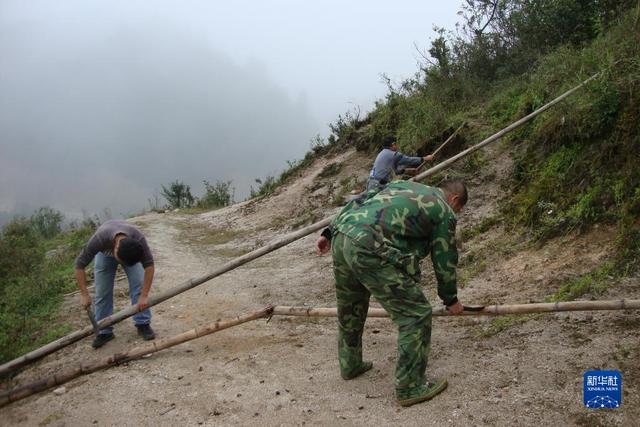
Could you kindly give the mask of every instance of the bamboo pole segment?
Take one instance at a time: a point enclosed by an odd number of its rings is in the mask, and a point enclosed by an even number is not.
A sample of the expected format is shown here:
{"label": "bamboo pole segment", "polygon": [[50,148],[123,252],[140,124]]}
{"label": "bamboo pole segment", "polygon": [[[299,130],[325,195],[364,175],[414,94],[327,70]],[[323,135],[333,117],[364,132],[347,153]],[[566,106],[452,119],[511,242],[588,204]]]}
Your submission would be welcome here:
{"label": "bamboo pole segment", "polygon": [[[504,305],[495,305],[485,306],[481,311],[465,311],[460,314],[466,316],[485,315],[490,316],[514,314],[542,313],[549,312],[606,310],[615,310],[640,309],[640,299],[624,299],[620,300],[581,301]],[[272,315],[277,316],[329,317],[337,317],[337,309],[333,308],[282,306],[275,306]],[[383,308],[369,308],[368,317],[374,317],[378,318],[389,317],[388,313]],[[444,307],[433,309],[432,316],[451,316]]]}
{"label": "bamboo pole segment", "polygon": [[[263,309],[227,320],[218,320],[213,323],[198,327],[174,336],[150,342],[123,353],[116,353],[104,359],[88,364],[83,364],[54,375],[5,392],[0,394],[0,407],[53,387],[61,385],[80,376],[85,375],[166,349],[185,342],[254,320],[271,316],[330,317],[337,317],[337,308],[332,308],[281,306],[268,306]],[[466,311],[460,314],[469,316],[482,315],[494,316],[499,315],[573,311],[614,310],[623,310],[640,309],[640,299],[622,299],[620,300],[582,301],[485,306],[481,311]],[[368,317],[384,318],[390,316],[383,308],[369,308]],[[451,316],[444,307],[433,310],[433,316]]]}
{"label": "bamboo pole segment", "polygon": [[[228,262],[220,267],[205,275],[197,278],[193,278],[174,287],[153,296],[149,299],[148,307],[151,307],[199,285],[275,250],[329,225],[332,218],[327,218],[321,221],[293,232],[264,246]],[[94,333],[92,326],[73,332],[59,339],[0,366],[0,377],[56,351]],[[115,324],[139,312],[137,305],[133,305],[97,322],[99,329]]]}
{"label": "bamboo pole segment", "polygon": [[[441,145],[437,147],[435,151],[430,156],[434,156],[446,146],[455,136],[462,128],[466,123],[467,122],[463,122]],[[409,168],[405,169],[405,173],[408,173],[410,171],[415,174],[422,169],[427,162],[423,161],[420,165],[415,168]]]}
{"label": "bamboo pole segment", "polygon": [[576,86],[524,117],[484,140],[477,144],[444,161],[420,174],[412,178],[411,181],[418,181],[435,174],[447,168],[460,159],[472,153],[489,144],[498,140],[508,133],[518,128],[553,106],[560,102],[597,77],[602,73],[602,71],[593,75]]}
{"label": "bamboo pole segment", "polygon": [[455,136],[462,129],[466,123],[467,122],[463,122],[447,139],[447,140],[438,147],[431,155],[435,157],[435,155],[445,147]]}
{"label": "bamboo pole segment", "polygon": [[[153,306],[236,268],[329,225],[333,218],[329,217],[321,221],[296,231],[274,242],[234,259],[208,274],[200,277],[191,279],[150,298],[148,308]],[[499,139],[506,134],[520,126],[567,97],[590,81],[596,78],[600,73],[596,73],[588,79],[532,113],[476,145],[412,178],[411,181],[418,181],[435,174],[449,166],[461,158]],[[5,375],[94,333],[92,327],[88,327],[71,333],[57,340],[8,362],[0,366],[0,377]],[[119,322],[139,312],[137,306],[131,306],[98,322],[99,329]]]}
{"label": "bamboo pole segment", "polygon": [[65,383],[80,376],[85,375],[132,360],[139,358],[145,355],[153,353],[235,326],[261,318],[268,317],[273,309],[271,305],[260,310],[239,316],[235,318],[226,320],[218,320],[213,323],[198,327],[168,338],[156,340],[134,348],[123,353],[116,353],[106,358],[87,364],[82,364],[59,373],[0,394],[0,407],[37,393]]}

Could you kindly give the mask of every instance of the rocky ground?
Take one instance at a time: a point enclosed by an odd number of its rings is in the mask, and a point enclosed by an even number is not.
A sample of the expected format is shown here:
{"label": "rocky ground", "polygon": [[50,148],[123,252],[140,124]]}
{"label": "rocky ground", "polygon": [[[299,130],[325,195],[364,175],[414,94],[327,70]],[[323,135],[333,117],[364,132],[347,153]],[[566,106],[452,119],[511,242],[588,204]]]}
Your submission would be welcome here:
{"label": "rocky ground", "polygon": [[[435,318],[428,375],[449,379],[449,389],[432,401],[404,409],[395,404],[393,382],[396,330],[388,319],[369,319],[365,332],[365,357],[374,362],[374,369],[352,382],[340,379],[337,365],[335,320],[273,317],[270,321],[257,320],[165,350],[151,356],[71,381],[60,392],[47,391],[0,409],[0,425],[64,426],[87,425],[422,425],[578,425],[583,426],[640,425],[640,312],[617,311],[613,312],[580,312],[499,318]],[[143,229],[156,256],[156,277],[153,292],[167,289],[190,278],[197,277],[308,222],[333,214],[343,197],[361,184],[370,160],[352,151],[336,157],[320,159],[287,187],[282,187],[272,196],[205,213],[150,214],[131,220]],[[612,254],[611,230],[601,227],[582,235],[557,238],[540,247],[510,233],[499,220],[461,242],[460,301],[470,304],[541,302],[569,278],[591,270]],[[268,304],[322,306],[335,306],[330,258],[315,256],[315,233],[153,308],[153,325],[159,337],[171,336],[200,325],[262,308]],[[496,147],[490,153],[493,160],[470,181],[471,199],[459,221],[459,231],[477,229],[485,218],[499,217],[498,208],[510,163],[509,153]],[[42,360],[16,376],[11,385],[19,385],[88,360],[96,360],[141,344],[129,319],[116,326],[116,339],[96,352],[86,339]],[[582,403],[582,377],[590,369],[618,369],[623,375],[623,406],[617,410],[586,410]],[[629,278],[611,285],[599,299],[638,298],[639,278]],[[70,297],[63,310],[65,320],[78,328],[87,326],[75,295]],[[423,274],[424,289],[434,306],[438,307],[433,274],[427,262]],[[125,281],[117,284],[117,299],[120,309],[127,304]]]}

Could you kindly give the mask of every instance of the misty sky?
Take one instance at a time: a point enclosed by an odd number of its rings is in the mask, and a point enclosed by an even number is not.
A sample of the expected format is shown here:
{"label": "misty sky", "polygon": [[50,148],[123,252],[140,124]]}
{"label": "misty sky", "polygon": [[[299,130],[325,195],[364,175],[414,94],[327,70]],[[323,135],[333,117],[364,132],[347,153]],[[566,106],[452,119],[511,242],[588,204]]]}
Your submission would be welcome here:
{"label": "misty sky", "polygon": [[254,178],[278,174],[289,160],[302,158],[314,134],[328,135],[328,124],[347,110],[361,109],[363,115],[387,91],[379,78],[383,72],[398,81],[415,73],[418,55],[412,43],[427,47],[435,24],[453,30],[460,1],[350,1],[240,1],[228,2],[196,1],[0,0],[0,212],[27,212],[45,204],[77,217],[81,211],[99,212],[108,206],[115,216],[142,210],[161,185],[179,179],[191,185],[194,195],[203,193],[202,181],[233,180],[238,198],[245,197]]}

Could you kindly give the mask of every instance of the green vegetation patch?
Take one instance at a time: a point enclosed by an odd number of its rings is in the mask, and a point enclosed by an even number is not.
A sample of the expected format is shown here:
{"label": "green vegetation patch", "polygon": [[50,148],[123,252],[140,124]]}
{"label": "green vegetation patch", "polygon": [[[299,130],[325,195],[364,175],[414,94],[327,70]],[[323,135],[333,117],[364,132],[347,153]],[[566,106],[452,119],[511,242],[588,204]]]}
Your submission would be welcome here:
{"label": "green vegetation patch", "polygon": [[504,331],[523,324],[540,316],[540,314],[528,314],[526,315],[510,315],[500,316],[493,319],[486,325],[481,326],[478,331],[478,335],[482,337],[487,338],[494,336]]}
{"label": "green vegetation patch", "polygon": [[561,285],[557,293],[545,299],[549,302],[568,301],[572,301],[585,295],[598,296],[603,294],[607,289],[615,277],[620,275],[616,271],[616,266],[614,262],[605,262],[591,272],[572,279]]}
{"label": "green vegetation patch", "polygon": [[242,237],[248,234],[248,231],[240,230],[236,230],[229,228],[211,228],[203,226],[199,227],[187,222],[177,222],[175,226],[183,232],[180,235],[181,240],[187,244],[191,244],[208,246],[221,245],[225,244]]}
{"label": "green vegetation patch", "polygon": [[0,362],[3,363],[65,335],[70,329],[68,325],[61,323],[59,312],[64,294],[76,289],[74,278],[74,261],[83,246],[95,230],[96,224],[90,220],[73,226],[67,230],[62,232],[63,215],[59,212],[47,208],[38,211],[30,218],[17,218],[5,226],[0,235]]}

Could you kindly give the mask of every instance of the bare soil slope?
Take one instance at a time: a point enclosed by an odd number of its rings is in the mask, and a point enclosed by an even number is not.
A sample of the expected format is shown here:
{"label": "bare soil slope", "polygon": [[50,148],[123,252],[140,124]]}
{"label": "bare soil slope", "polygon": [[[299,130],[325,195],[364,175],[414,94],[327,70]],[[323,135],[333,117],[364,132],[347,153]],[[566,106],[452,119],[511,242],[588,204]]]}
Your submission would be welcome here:
{"label": "bare soil slope", "polygon": [[[48,391],[1,409],[0,424],[44,426],[83,425],[421,425],[640,425],[640,312],[617,312],[553,314],[492,319],[468,318],[435,318],[428,373],[449,379],[449,390],[430,402],[402,409],[394,401],[395,329],[388,319],[369,319],[365,332],[365,357],[374,362],[374,369],[356,380],[345,382],[338,376],[335,319],[274,318],[252,322],[169,349],[152,356],[69,382],[61,395]],[[156,258],[156,292],[200,275],[303,224],[333,213],[344,195],[362,183],[371,160],[351,150],[336,157],[319,159],[292,183],[265,199],[250,201],[205,214],[151,214],[132,220],[145,231]],[[261,308],[267,304],[335,306],[330,257],[316,257],[314,234],[153,308],[153,325],[161,338],[216,320]],[[472,304],[537,302],[556,292],[563,280],[590,270],[611,254],[611,230],[597,228],[585,235],[561,237],[537,248],[506,232],[499,221],[465,242],[461,249],[461,302]],[[485,219],[496,215],[511,164],[508,152],[496,146],[488,153],[493,160],[471,180],[471,201],[459,221],[460,230],[475,228]],[[19,374],[12,385],[19,385],[89,359],[98,359],[140,343],[130,320],[116,326],[116,339],[95,352],[88,339],[47,358]],[[589,369],[619,369],[624,376],[623,406],[617,411],[588,411],[582,406],[582,374]],[[638,298],[639,281],[636,277],[615,285],[599,298]],[[86,326],[75,296],[66,303],[65,313],[76,327]],[[423,272],[425,292],[437,307],[433,274],[427,261]],[[117,294],[120,307],[126,306],[126,283],[119,283]]]}

